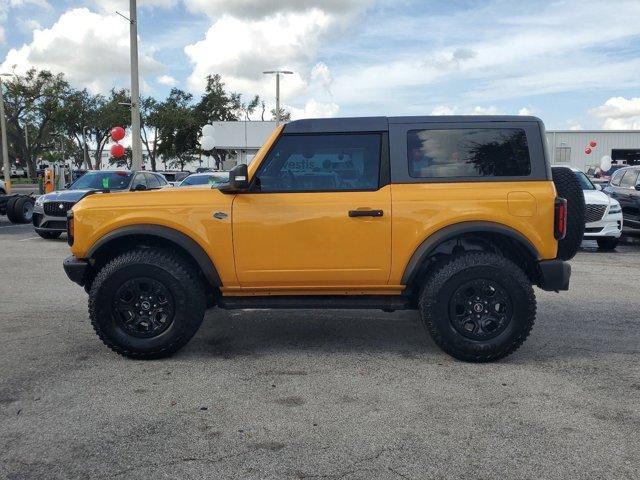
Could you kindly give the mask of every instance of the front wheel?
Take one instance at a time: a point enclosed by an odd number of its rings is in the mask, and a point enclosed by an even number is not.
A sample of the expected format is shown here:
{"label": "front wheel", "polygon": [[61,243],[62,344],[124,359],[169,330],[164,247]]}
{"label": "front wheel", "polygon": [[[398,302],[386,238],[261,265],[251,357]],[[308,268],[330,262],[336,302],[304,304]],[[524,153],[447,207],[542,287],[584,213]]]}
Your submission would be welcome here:
{"label": "front wheel", "polygon": [[516,264],[498,254],[479,252],[471,252],[453,257],[438,266],[427,278],[419,298],[419,310],[426,328],[437,345],[450,355],[463,361],[484,362],[500,359],[512,353],[523,343],[533,327],[536,313],[536,301],[532,286],[526,275]]}
{"label": "front wheel", "polygon": [[89,310],[92,326],[104,344],[122,356],[140,359],[149,359],[169,356],[184,346],[197,331],[202,322],[206,305],[202,282],[199,281],[198,273],[188,261],[173,252],[156,249],[137,249],[119,255],[104,266],[95,277],[89,293]]}

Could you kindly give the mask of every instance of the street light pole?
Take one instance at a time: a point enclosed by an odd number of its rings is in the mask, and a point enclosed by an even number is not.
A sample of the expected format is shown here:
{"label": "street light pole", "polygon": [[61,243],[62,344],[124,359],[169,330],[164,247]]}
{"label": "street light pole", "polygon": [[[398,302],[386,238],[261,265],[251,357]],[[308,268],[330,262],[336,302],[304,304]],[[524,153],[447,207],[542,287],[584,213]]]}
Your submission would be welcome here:
{"label": "street light pole", "polygon": [[1,78],[3,76],[11,76],[8,74],[0,74],[0,117],[1,139],[2,147],[3,165],[5,188],[7,194],[11,193],[10,163],[9,160],[8,149],[7,132],[4,102],[3,86]]}
{"label": "street light pole", "polygon": [[279,70],[273,71],[264,71],[263,74],[276,74],[276,110],[275,108],[276,114],[276,125],[280,125],[280,74],[293,74],[293,71]]}
{"label": "street light pole", "polygon": [[132,170],[140,170],[142,166],[141,124],[140,113],[139,73],[138,66],[137,22],[137,9],[136,0],[130,0],[130,10],[129,14],[130,30],[130,46],[131,68],[131,113],[132,135]]}

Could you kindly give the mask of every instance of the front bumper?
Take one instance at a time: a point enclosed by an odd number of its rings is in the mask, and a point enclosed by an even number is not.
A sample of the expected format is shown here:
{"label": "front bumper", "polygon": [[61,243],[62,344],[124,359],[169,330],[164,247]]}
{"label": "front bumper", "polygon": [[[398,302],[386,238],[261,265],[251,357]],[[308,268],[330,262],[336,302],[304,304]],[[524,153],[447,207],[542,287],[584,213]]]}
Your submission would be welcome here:
{"label": "front bumper", "polygon": [[623,217],[621,212],[619,213],[607,214],[599,221],[588,223],[585,226],[584,238],[590,238],[611,237],[618,238],[622,235],[623,221]]}
{"label": "front bumper", "polygon": [[66,211],[64,216],[54,216],[46,215],[42,205],[34,207],[32,223],[36,231],[47,232],[60,232],[65,233],[67,230],[67,226]]}
{"label": "front bumper", "polygon": [[86,274],[89,268],[89,262],[85,260],[81,260],[72,255],[68,257],[63,261],[63,265],[65,272],[70,280],[79,285],[84,286],[86,279]]}
{"label": "front bumper", "polygon": [[565,291],[569,289],[570,278],[571,274],[571,267],[569,263],[558,259],[552,260],[543,260],[538,263],[539,271],[539,279],[538,286],[542,289],[548,291]]}

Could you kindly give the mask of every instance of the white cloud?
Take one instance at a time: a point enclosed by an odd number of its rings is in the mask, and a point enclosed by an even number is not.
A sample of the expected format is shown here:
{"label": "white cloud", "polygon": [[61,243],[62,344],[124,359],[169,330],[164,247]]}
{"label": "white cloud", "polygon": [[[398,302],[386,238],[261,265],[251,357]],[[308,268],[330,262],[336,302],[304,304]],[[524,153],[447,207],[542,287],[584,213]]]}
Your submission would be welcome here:
{"label": "white cloud", "polygon": [[263,19],[247,21],[228,16],[224,16],[215,22],[208,30],[204,39],[196,43],[185,47],[185,53],[193,65],[193,70],[188,80],[189,86],[196,91],[202,90],[207,74],[220,73],[230,89],[249,95],[257,93],[263,95],[273,91],[273,79],[262,74],[263,71],[283,68],[293,70],[297,74],[283,79],[281,85],[283,95],[292,95],[305,86],[300,74],[315,57],[321,35],[327,31],[331,23],[331,17],[319,10],[313,10],[303,15],[296,13],[279,14]]}
{"label": "white cloud", "polygon": [[534,115],[534,111],[531,109],[527,107],[523,107],[519,109],[517,115],[522,116],[529,116]]}
{"label": "white cloud", "polygon": [[298,108],[291,106],[285,106],[291,113],[292,119],[313,118],[318,118],[335,117],[339,111],[339,107],[336,103],[330,102],[319,102],[313,99],[309,99],[305,104],[303,108]]}
{"label": "white cloud", "polygon": [[494,106],[484,107],[480,106],[476,106],[469,108],[461,108],[456,106],[452,107],[444,105],[441,105],[436,107],[431,111],[431,115],[437,115],[435,116],[446,115],[499,115],[504,113],[498,108]]}
{"label": "white cloud", "polygon": [[[101,12],[112,14],[117,10],[126,15],[129,10],[129,0],[92,0],[92,2]],[[178,4],[178,0],[137,0],[138,10],[148,8],[170,8]]]}
{"label": "white cloud", "polygon": [[[31,43],[10,50],[2,66],[2,71],[11,71],[15,66],[15,71],[20,74],[32,67],[64,73],[73,84],[89,87],[93,91],[104,91],[114,86],[129,86],[129,26],[123,19],[115,15],[101,15],[84,8],[64,12],[51,28],[34,31]],[[160,71],[162,66],[152,55],[140,52],[139,59],[141,76]]]}
{"label": "white cloud", "polygon": [[611,97],[602,105],[588,111],[590,115],[603,120],[602,128],[607,129],[615,130],[636,129],[640,129],[640,97],[629,98],[621,97]]}
{"label": "white cloud", "polygon": [[319,62],[312,68],[310,77],[311,81],[315,81],[319,82],[322,87],[330,94],[332,93],[330,89],[333,79],[331,73],[327,65],[323,62]]}
{"label": "white cloud", "polygon": [[213,18],[218,18],[223,15],[227,14],[246,19],[256,19],[266,17],[278,13],[300,13],[316,9],[320,9],[328,13],[344,14],[353,12],[370,4],[372,0],[324,0],[320,2],[316,0],[199,0],[183,0],[188,9],[195,13],[204,13]]}
{"label": "white cloud", "polygon": [[173,77],[169,75],[163,75],[156,78],[157,83],[167,86],[171,87],[176,86],[179,82]]}

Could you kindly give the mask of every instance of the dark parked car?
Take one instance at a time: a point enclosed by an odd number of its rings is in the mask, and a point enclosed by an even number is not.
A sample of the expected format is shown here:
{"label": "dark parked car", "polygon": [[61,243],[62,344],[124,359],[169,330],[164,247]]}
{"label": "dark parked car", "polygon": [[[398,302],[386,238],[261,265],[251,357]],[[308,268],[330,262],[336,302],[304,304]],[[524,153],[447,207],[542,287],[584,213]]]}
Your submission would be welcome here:
{"label": "dark parked car", "polygon": [[38,197],[34,207],[32,220],[36,233],[46,239],[56,239],[67,229],[67,212],[81,199],[89,192],[99,190],[122,191],[128,190],[135,191],[157,189],[170,186],[167,181],[162,175],[152,172],[141,172],[100,170],[87,172],[72,183],[66,190],[56,191]]}
{"label": "dark parked car", "polygon": [[628,234],[640,234],[640,166],[633,166],[617,170],[612,176],[608,186],[603,190],[609,195],[621,204],[623,216],[623,233]]}

